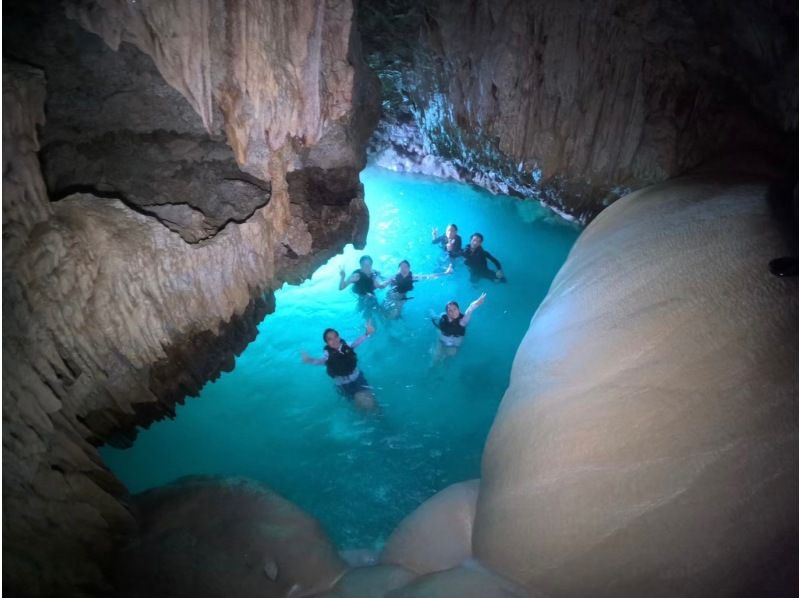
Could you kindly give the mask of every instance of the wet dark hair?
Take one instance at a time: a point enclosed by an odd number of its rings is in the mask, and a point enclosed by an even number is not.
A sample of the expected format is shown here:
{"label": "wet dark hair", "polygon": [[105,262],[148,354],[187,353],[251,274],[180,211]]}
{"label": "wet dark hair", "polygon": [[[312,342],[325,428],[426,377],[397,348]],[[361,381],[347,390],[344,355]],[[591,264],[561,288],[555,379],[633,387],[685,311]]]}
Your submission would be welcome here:
{"label": "wet dark hair", "polygon": [[452,223],[448,225],[448,227],[452,227],[456,232],[458,229],[457,225],[453,223]]}
{"label": "wet dark hair", "polygon": [[470,239],[477,237],[482,241],[484,240],[484,238],[482,234],[478,232],[476,232],[471,235]]}
{"label": "wet dark hair", "polygon": [[401,265],[406,264],[410,269],[410,262],[409,264],[408,260],[402,260],[398,265],[398,267],[403,266]]}
{"label": "wet dark hair", "polygon": [[359,261],[359,264],[363,266],[364,262],[368,259],[370,263],[374,263],[373,262],[372,258],[368,255],[365,255],[361,257]]}
{"label": "wet dark hair", "polygon": [[448,306],[453,305],[460,310],[459,304],[455,301],[451,301],[446,304],[446,307],[445,312]]}
{"label": "wet dark hair", "polygon": [[334,329],[330,328],[327,328],[323,333],[323,340],[326,344],[327,342],[327,337],[330,332],[336,333],[338,336],[338,332]]}

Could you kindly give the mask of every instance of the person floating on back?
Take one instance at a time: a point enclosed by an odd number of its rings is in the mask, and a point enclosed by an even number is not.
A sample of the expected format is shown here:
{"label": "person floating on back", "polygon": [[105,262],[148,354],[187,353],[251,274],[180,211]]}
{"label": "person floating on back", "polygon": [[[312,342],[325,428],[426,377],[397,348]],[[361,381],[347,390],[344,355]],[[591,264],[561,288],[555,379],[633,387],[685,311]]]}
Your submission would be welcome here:
{"label": "person floating on back", "polygon": [[465,336],[466,326],[470,323],[473,312],[484,303],[487,293],[483,293],[470,304],[465,312],[461,312],[458,303],[453,300],[446,305],[446,311],[437,318],[432,318],[432,322],[440,331],[436,354],[437,360],[444,356],[454,356],[461,345]]}
{"label": "person floating on back", "polygon": [[398,319],[401,315],[402,307],[405,302],[412,298],[407,296],[407,293],[413,290],[414,283],[419,281],[435,279],[452,273],[453,269],[451,263],[443,273],[415,275],[410,269],[410,263],[406,260],[399,262],[399,270],[397,274],[389,280],[390,289],[384,301],[383,306],[385,316],[390,319]]}
{"label": "person floating on back", "polygon": [[376,405],[375,397],[364,375],[357,366],[357,356],[354,350],[375,332],[371,322],[367,320],[365,332],[350,345],[341,339],[337,331],[331,328],[326,329],[323,334],[324,343],[324,356],[317,358],[312,358],[305,351],[301,355],[304,363],[316,365],[325,365],[328,374],[333,380],[339,392],[348,399],[353,400],[358,407],[365,409],[373,409]]}
{"label": "person floating on back", "polygon": [[373,261],[370,256],[364,255],[359,260],[360,268],[356,270],[347,279],[344,269],[340,267],[340,276],[339,289],[343,290],[352,284],[354,293],[359,296],[359,308],[368,318],[378,305],[375,296],[375,290],[382,288],[390,283],[382,278],[379,272],[372,269]]}
{"label": "person floating on back", "polygon": [[462,255],[462,237],[457,233],[458,228],[456,224],[449,224],[446,229],[445,234],[440,236],[438,233],[438,228],[433,227],[432,234],[432,243],[441,245],[442,249],[446,251],[451,261]]}
{"label": "person floating on back", "polygon": [[[507,282],[499,261],[482,247],[483,239],[483,234],[475,232],[471,237],[469,246],[462,253],[467,267],[470,273],[470,282],[475,283],[482,279],[487,279],[495,281]],[[492,262],[497,269],[496,272],[488,267],[487,260]]]}

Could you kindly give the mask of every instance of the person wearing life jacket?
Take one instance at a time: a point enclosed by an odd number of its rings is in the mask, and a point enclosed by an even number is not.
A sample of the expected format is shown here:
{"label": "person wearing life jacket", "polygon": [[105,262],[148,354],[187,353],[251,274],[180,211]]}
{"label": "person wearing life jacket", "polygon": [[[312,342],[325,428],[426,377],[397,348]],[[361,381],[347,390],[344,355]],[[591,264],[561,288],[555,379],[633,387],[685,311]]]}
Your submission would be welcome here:
{"label": "person wearing life jacket", "polygon": [[318,358],[313,358],[303,351],[301,355],[304,363],[316,365],[325,365],[327,373],[333,380],[338,391],[347,398],[355,401],[358,406],[370,409],[375,406],[375,397],[363,373],[358,366],[358,361],[355,349],[374,333],[374,328],[371,321],[367,321],[364,334],[350,344],[341,339],[337,331],[331,328],[326,329],[323,334],[325,344],[323,348],[324,354]]}
{"label": "person wearing life jacket", "polygon": [[[494,281],[507,282],[499,261],[481,246],[484,239],[482,234],[476,232],[471,236],[469,245],[462,253],[466,265],[470,273],[470,282],[475,283],[482,279],[488,279]],[[496,272],[488,267],[487,260],[492,262],[497,269]]]}
{"label": "person wearing life jacket", "polygon": [[365,319],[369,319],[379,306],[375,295],[375,291],[388,285],[389,281],[384,280],[378,271],[372,269],[373,261],[370,256],[364,255],[359,259],[360,268],[356,270],[347,279],[344,269],[340,267],[340,276],[339,289],[342,290],[353,284],[353,291],[358,297],[358,309],[364,315]]}
{"label": "person wearing life jacket", "polygon": [[339,289],[343,290],[352,284],[354,293],[361,297],[370,295],[374,296],[374,291],[388,285],[388,282],[384,280],[378,271],[372,269],[373,261],[370,256],[364,255],[359,259],[360,268],[356,270],[347,278],[345,273],[344,268],[340,268],[340,278]]}
{"label": "person wearing life jacket", "polygon": [[451,261],[462,255],[462,239],[458,232],[458,228],[456,224],[449,224],[446,229],[445,234],[440,236],[438,233],[438,228],[434,227],[432,231],[432,243],[441,245],[442,249],[446,251]]}
{"label": "person wearing life jacket", "polygon": [[439,339],[437,355],[440,356],[444,355],[451,356],[455,354],[462,343],[466,332],[466,326],[470,323],[472,315],[476,309],[484,303],[486,297],[486,293],[482,293],[477,299],[470,303],[466,311],[462,313],[457,302],[453,301],[449,302],[446,306],[446,311],[437,318],[432,318],[432,322],[439,330]]}
{"label": "person wearing life jacket", "polygon": [[410,268],[410,264],[406,259],[399,263],[398,273],[389,280],[390,289],[387,294],[383,304],[384,312],[385,316],[390,319],[396,319],[400,317],[403,303],[410,299],[407,295],[414,287],[414,283],[419,281],[436,279],[442,276],[451,274],[453,270],[451,263],[443,273],[417,275],[413,274]]}

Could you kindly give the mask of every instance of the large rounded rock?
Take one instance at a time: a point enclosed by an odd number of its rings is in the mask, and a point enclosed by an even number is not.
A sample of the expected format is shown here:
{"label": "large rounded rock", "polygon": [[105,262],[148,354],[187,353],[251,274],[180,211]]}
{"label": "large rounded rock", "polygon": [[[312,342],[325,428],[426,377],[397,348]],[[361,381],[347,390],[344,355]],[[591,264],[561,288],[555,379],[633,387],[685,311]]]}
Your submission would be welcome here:
{"label": "large rounded rock", "polygon": [[242,479],[188,478],[168,486],[145,492],[135,498],[141,534],[121,553],[116,572],[117,595],[123,597],[158,596],[164,598],[216,598],[221,596],[252,597],[284,597],[290,592],[307,595],[330,587],[341,575],[346,567],[317,522],[290,502],[254,483]]}
{"label": "large rounded rock", "polygon": [[776,278],[768,270],[770,260],[786,252],[768,210],[765,184],[715,180],[708,176],[683,178],[635,193],[604,211],[581,236],[538,311],[515,359],[510,384],[487,441],[473,539],[474,554],[496,571],[556,596],[736,596],[769,594],[782,585],[796,591],[797,539],[797,330],[797,279]]}
{"label": "large rounded rock", "polygon": [[401,522],[388,540],[381,556],[381,562],[400,565],[420,574],[445,570],[457,566],[472,555],[471,540],[475,509],[478,493],[479,479],[450,485],[425,502]]}

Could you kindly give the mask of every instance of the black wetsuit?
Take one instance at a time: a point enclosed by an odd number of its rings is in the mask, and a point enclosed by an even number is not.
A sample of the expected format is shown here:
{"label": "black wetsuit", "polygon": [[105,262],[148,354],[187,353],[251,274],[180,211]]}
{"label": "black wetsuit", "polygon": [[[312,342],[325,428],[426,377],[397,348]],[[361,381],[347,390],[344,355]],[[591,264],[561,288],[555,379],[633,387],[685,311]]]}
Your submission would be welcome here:
{"label": "black wetsuit", "polygon": [[442,235],[431,241],[435,244],[441,245],[443,250],[447,251],[448,255],[452,258],[459,257],[462,253],[462,239],[460,235],[456,234],[452,248],[449,251],[447,248],[448,239],[446,235]]}
{"label": "black wetsuit", "polygon": [[499,261],[487,251],[480,247],[473,249],[470,245],[462,253],[466,265],[470,272],[470,278],[471,282],[476,282],[482,278],[497,280],[496,273],[488,267],[487,260],[492,262],[498,270],[503,270]]}
{"label": "black wetsuit", "polygon": [[358,269],[353,272],[353,274],[360,274],[359,280],[353,283],[353,291],[357,294],[361,296],[369,295],[374,293],[376,286],[376,280],[379,276],[378,271],[373,271],[369,274],[364,273],[362,270]]}

